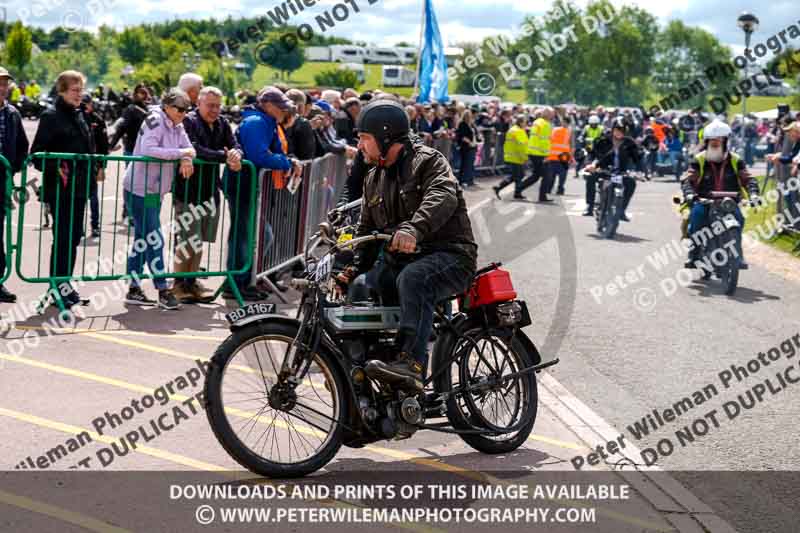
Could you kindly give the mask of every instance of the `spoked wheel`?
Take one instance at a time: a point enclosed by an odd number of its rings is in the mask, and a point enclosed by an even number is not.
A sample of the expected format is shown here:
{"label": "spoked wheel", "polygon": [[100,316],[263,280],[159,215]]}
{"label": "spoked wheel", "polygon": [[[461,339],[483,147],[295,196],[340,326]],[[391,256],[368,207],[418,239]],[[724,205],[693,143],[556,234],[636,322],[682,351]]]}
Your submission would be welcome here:
{"label": "spoked wheel", "polygon": [[308,371],[296,387],[278,381],[277,376],[285,354],[290,350],[298,327],[284,323],[268,322],[254,324],[233,333],[216,351],[205,385],[206,409],[209,422],[220,444],[240,465],[257,474],[277,478],[300,477],[320,469],[333,458],[341,445],[342,427],[347,411],[344,382],[327,354],[313,354],[308,363]]}
{"label": "spoked wheel", "polygon": [[610,187],[608,193],[609,196],[608,207],[605,213],[605,220],[603,232],[603,236],[607,239],[613,239],[619,224],[622,213],[622,207],[620,199],[616,196],[616,192],[613,187]]}
{"label": "spoked wheel", "polygon": [[[537,413],[538,399],[535,374],[531,372],[507,379],[502,378],[533,365],[533,356],[517,338],[502,338],[489,331],[473,330],[459,339],[454,349],[458,355],[456,359],[443,373],[440,391],[453,391],[447,402],[447,416],[455,429],[484,430],[492,432],[488,434],[460,434],[461,438],[474,449],[489,454],[506,453],[516,449],[525,442],[532,430]],[[465,388],[471,389],[464,392],[457,392]]]}

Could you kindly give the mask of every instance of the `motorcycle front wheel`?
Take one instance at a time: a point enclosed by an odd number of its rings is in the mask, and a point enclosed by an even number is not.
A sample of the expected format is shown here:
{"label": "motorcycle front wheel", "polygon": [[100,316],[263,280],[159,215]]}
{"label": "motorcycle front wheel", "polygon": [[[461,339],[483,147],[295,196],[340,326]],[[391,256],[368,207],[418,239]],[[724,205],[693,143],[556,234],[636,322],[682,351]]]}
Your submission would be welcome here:
{"label": "motorcycle front wheel", "polygon": [[616,195],[616,191],[614,187],[609,187],[607,194],[608,198],[607,202],[608,206],[604,214],[605,222],[604,220],[603,237],[607,239],[613,239],[618,228],[622,213],[622,198],[617,196]]}
{"label": "motorcycle front wheel", "polygon": [[206,411],[209,422],[217,439],[229,455],[243,467],[257,474],[272,478],[292,478],[305,476],[321,468],[331,461],[341,446],[343,427],[347,413],[346,383],[328,353],[312,354],[308,371],[295,388],[278,381],[277,376],[287,350],[292,350],[298,327],[284,322],[263,322],[249,325],[232,333],[219,347],[213,356],[205,384]]}
{"label": "motorcycle front wheel", "polygon": [[[490,331],[477,329],[467,332],[459,338],[453,350],[457,354],[454,360],[442,374],[438,388],[439,392],[452,392],[447,401],[447,416],[454,428],[467,431],[486,430],[487,434],[465,433],[458,434],[467,444],[478,451],[488,454],[507,453],[516,449],[526,441],[534,427],[538,406],[537,384],[534,371],[511,378],[503,378],[533,365],[534,357],[516,337],[501,337]],[[469,392],[457,392],[464,388],[470,388]]]}

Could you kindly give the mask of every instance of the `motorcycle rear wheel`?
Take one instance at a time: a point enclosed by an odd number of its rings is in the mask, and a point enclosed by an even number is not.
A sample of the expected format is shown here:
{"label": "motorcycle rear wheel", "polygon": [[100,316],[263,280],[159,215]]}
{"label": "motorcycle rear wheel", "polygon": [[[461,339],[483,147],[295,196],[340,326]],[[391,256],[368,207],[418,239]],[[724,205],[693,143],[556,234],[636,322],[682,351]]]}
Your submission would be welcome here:
{"label": "motorcycle rear wheel", "polygon": [[[486,390],[452,394],[447,401],[447,416],[454,428],[464,430],[479,429],[496,432],[492,434],[458,434],[466,443],[477,451],[488,454],[509,453],[525,443],[535,424],[538,406],[537,384],[534,371],[503,381],[500,386]],[[437,389],[441,392],[448,392],[463,386],[470,386],[485,380],[517,372],[534,364],[533,356],[519,339],[512,337],[509,345],[507,338],[500,338],[485,330],[479,329],[466,332],[454,346],[454,352],[461,352],[441,376]],[[509,433],[503,429],[517,428]],[[492,368],[486,365],[487,360]]]}

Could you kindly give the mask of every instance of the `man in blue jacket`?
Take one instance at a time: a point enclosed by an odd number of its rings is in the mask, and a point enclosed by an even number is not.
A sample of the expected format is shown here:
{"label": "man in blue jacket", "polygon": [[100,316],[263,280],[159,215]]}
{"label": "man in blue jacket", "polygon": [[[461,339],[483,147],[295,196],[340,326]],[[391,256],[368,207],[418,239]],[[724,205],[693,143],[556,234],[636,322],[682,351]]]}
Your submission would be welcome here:
{"label": "man in blue jacket", "polygon": [[[278,126],[293,106],[292,102],[277,88],[268,85],[259,92],[256,103],[245,108],[242,114],[243,118],[236,135],[244,152],[244,159],[251,161],[256,168],[257,175],[263,170],[281,171],[293,176],[301,171],[300,161],[287,156],[283,145],[285,137],[278,130]],[[226,175],[223,180],[223,189],[228,199],[231,219],[231,224],[228,240],[228,270],[241,270],[247,261],[248,255],[253,256],[253,250],[248,249],[248,223],[250,216],[251,192],[252,180],[257,178],[242,172],[238,177]],[[245,300],[262,300],[267,296],[249,284],[252,275],[248,272],[233,277],[237,286]],[[272,227],[266,222],[263,228],[264,234],[265,250],[272,244]],[[230,298],[234,295],[228,287],[223,295]],[[265,182],[263,186],[271,186],[271,183]]]}
{"label": "man in blue jacket", "polygon": [[[5,68],[0,67],[0,152],[9,162],[11,169],[0,168],[0,280],[4,276],[7,266],[4,241],[7,195],[10,196],[12,191],[7,189],[6,185],[7,178],[20,171],[23,163],[28,153],[29,144],[19,111],[7,101],[9,82],[14,79]],[[15,303],[17,298],[0,283],[0,302],[7,303]],[[10,170],[10,175],[6,174]]]}

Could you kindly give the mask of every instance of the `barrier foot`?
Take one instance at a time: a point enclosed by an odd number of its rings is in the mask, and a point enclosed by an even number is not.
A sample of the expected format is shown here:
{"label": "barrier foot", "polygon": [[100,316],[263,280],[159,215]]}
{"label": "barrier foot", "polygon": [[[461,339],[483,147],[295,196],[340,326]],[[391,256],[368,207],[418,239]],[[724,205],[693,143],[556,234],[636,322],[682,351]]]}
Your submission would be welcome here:
{"label": "barrier foot", "polygon": [[50,287],[48,290],[39,300],[36,307],[36,311],[39,315],[43,315],[52,297],[60,311],[61,312],[67,311],[58,287],[52,280],[49,283]]}

